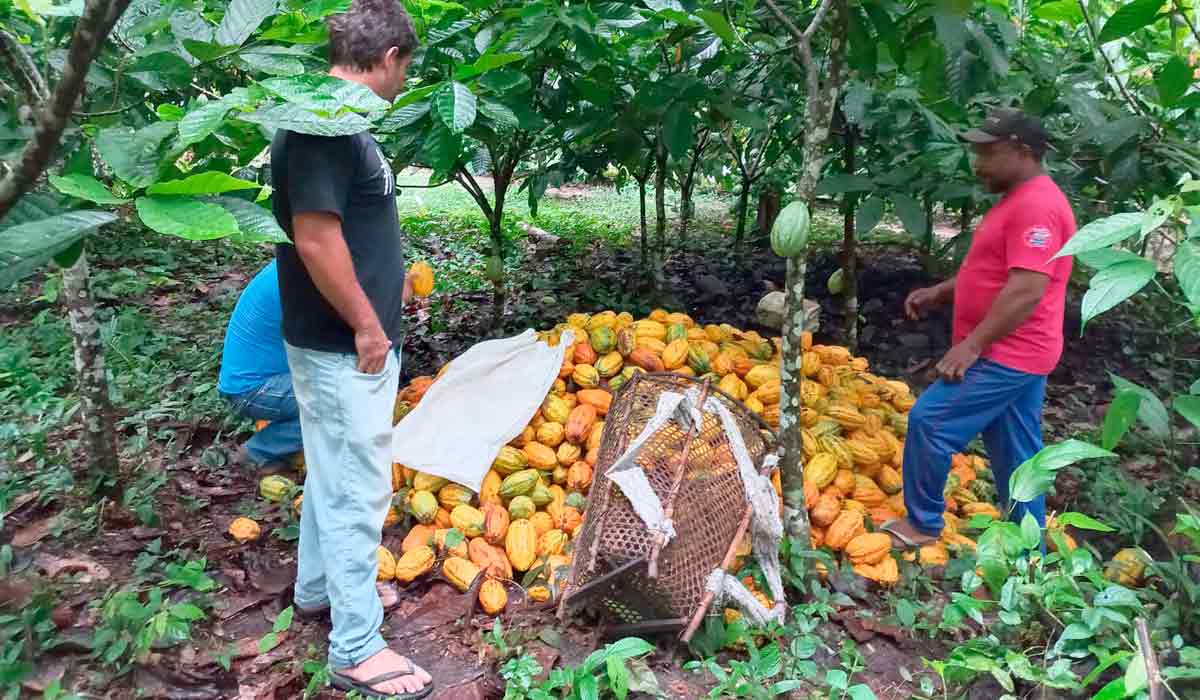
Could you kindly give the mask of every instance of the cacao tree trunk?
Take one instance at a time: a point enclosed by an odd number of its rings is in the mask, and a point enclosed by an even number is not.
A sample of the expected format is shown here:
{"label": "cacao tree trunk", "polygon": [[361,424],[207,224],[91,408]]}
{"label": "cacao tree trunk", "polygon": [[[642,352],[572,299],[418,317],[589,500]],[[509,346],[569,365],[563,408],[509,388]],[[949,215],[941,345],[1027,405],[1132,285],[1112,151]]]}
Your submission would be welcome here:
{"label": "cacao tree trunk", "polygon": [[923,265],[927,274],[933,274],[935,270],[935,257],[933,253],[934,247],[934,222],[933,217],[934,205],[931,193],[925,193],[923,200],[925,217],[924,250],[922,254],[923,261]]}
{"label": "cacao tree trunk", "polygon": [[[843,286],[844,337],[847,345],[853,353],[858,353],[858,318],[859,302],[857,290],[857,245],[855,225],[855,215],[858,199],[857,193],[847,192],[844,196],[844,232],[842,256]],[[855,171],[856,127],[846,121],[844,136],[844,161],[847,174],[852,175]]]}
{"label": "cacao tree trunk", "polygon": [[745,225],[748,214],[748,206],[749,190],[752,184],[752,180],[747,176],[743,175],[741,183],[741,189],[739,195],[737,207],[737,223],[735,235],[735,257],[740,260],[743,252],[743,244]]}
{"label": "cacao tree trunk", "polygon": [[[780,427],[781,455],[780,464],[785,504],[785,532],[802,546],[807,546],[810,527],[803,492],[803,459],[800,416],[800,397],[804,300],[805,257],[788,259],[786,289],[787,310],[784,317],[781,377],[782,382]],[[846,0],[832,0],[826,21],[830,37],[828,62],[822,82],[819,68],[812,55],[809,34],[801,34],[773,0],[766,0],[768,7],[787,27],[797,41],[793,50],[806,72],[808,91],[806,110],[806,136],[803,148],[803,165],[800,179],[796,187],[795,198],[811,205],[822,169],[825,144],[828,139],[833,112],[843,80],[843,69],[847,41]]]}
{"label": "cacao tree trunk", "polygon": [[63,269],[63,289],[74,349],[74,357],[83,426],[82,440],[85,450],[88,471],[98,478],[104,492],[114,495],[120,491],[119,466],[115,420],[108,388],[104,352],[96,306],[91,290],[85,246],[74,264]]}
{"label": "cacao tree trunk", "polygon": [[[507,174],[503,172],[495,172],[493,181],[494,189],[494,203],[489,218],[489,236],[493,256],[503,259],[503,232],[502,225],[506,191],[508,184]],[[502,269],[498,279],[493,281],[493,316],[491,322],[490,331],[493,338],[502,335],[506,302],[506,278]]]}
{"label": "cacao tree trunk", "polygon": [[655,168],[655,183],[656,249],[655,264],[656,280],[658,276],[658,266],[665,257],[666,247],[666,217],[665,194],[667,171],[667,154],[665,146],[660,138],[656,147]]}
{"label": "cacao tree trunk", "polygon": [[781,196],[779,191],[773,187],[768,186],[759,193],[756,220],[756,228],[760,235],[768,235],[781,209]]}
{"label": "cacao tree trunk", "polygon": [[641,259],[641,263],[643,274],[648,276],[650,275],[649,252],[649,242],[647,226],[646,201],[646,178],[638,179],[639,195],[640,227]]}
{"label": "cacao tree trunk", "polygon": [[707,146],[707,135],[693,150],[688,170],[681,184],[680,193],[680,213],[679,240],[686,243],[687,238],[688,226],[694,212],[693,196],[696,172]]}

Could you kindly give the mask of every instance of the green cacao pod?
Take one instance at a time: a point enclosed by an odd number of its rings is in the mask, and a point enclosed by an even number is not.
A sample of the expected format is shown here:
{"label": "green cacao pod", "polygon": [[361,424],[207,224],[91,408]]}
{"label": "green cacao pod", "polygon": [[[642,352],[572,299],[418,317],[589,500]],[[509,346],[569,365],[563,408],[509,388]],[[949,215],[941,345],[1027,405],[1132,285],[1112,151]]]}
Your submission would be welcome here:
{"label": "green cacao pod", "polygon": [[843,268],[839,268],[830,275],[827,281],[827,289],[831,295],[841,295],[844,290],[844,273]]}
{"label": "green cacao pod", "polygon": [[418,490],[413,493],[413,496],[409,505],[412,513],[419,523],[428,525],[434,521],[437,515],[439,504],[437,499],[432,492],[422,490]]}
{"label": "green cacao pod", "polygon": [[487,280],[495,283],[503,280],[504,272],[504,267],[502,259],[497,256],[490,256],[487,262],[484,276]]}
{"label": "green cacao pod", "polygon": [[532,517],[536,510],[536,506],[530,497],[526,496],[517,496],[510,501],[508,508],[510,517],[512,521]]}
{"label": "green cacao pod", "polygon": [[589,333],[590,342],[593,348],[598,355],[604,355],[614,351],[616,347],[616,335],[612,328],[607,326],[601,326],[596,328]]}
{"label": "green cacao pod", "polygon": [[519,496],[526,496],[530,494],[538,483],[539,475],[536,469],[526,469],[507,476],[502,481],[499,494],[503,499],[510,499]]}
{"label": "green cacao pod", "polygon": [[803,202],[797,201],[791,203],[781,211],[776,219],[771,231],[771,243],[773,251],[780,257],[791,258],[801,256],[805,249],[810,226],[810,217],[807,205]]}

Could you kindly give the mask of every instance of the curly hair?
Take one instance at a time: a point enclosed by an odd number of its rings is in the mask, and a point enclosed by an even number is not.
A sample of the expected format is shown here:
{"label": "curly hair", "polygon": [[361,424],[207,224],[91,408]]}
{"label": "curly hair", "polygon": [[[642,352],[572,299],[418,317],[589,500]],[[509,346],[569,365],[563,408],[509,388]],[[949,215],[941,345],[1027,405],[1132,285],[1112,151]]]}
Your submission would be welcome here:
{"label": "curly hair", "polygon": [[377,66],[391,47],[397,47],[401,57],[411,55],[416,48],[418,43],[411,20],[399,0],[354,0],[347,12],[329,16],[327,22],[330,38],[330,60],[333,65],[349,66],[358,71],[369,71]]}

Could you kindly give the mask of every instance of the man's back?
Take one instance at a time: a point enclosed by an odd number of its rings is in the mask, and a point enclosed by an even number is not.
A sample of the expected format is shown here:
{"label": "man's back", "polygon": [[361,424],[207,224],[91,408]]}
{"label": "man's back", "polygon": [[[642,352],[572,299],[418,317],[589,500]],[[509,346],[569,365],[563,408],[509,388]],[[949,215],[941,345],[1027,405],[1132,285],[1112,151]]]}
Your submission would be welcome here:
{"label": "man's back", "polygon": [[289,372],[281,328],[281,307],[276,262],[272,261],[254,276],[240,296],[226,330],[219,379],[219,390],[226,394],[235,395],[258,388],[266,378]]}
{"label": "man's back", "polygon": [[[388,338],[398,346],[403,333],[404,254],[395,199],[395,182],[389,165],[373,138],[366,132],[348,136],[326,137],[299,134],[278,129],[271,147],[274,215],[280,225],[294,241],[293,216],[316,212],[330,213],[341,219],[341,232],[349,250],[357,280],[370,301]],[[276,251],[283,308],[283,334],[289,344],[312,350],[347,353],[355,352],[354,333],[317,288],[293,245],[279,244]]]}

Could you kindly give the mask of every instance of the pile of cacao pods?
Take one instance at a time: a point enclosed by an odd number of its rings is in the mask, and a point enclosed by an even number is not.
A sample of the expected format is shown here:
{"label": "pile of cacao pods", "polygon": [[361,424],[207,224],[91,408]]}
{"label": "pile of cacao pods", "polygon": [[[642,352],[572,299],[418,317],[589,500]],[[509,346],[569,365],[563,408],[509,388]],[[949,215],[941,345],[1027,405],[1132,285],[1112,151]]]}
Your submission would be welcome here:
{"label": "pile of cacao pods", "polygon": [[[535,602],[553,599],[570,562],[572,540],[580,527],[612,393],[637,373],[668,371],[707,379],[776,428],[779,424],[781,341],[725,324],[699,326],[686,314],[656,310],[643,319],[612,311],[573,315],[538,337],[556,347],[569,329],[574,337],[553,387],[520,436],[500,450],[477,495],[463,486],[395,464],[393,468],[393,504],[386,527],[408,529],[399,553],[381,549],[379,576],[406,584],[439,568],[443,577],[465,592],[482,570],[490,583],[480,588],[480,606],[492,615],[504,609],[510,584],[518,574],[529,585],[523,593]],[[803,336],[801,401],[805,463],[804,495],[812,523],[812,545],[840,552],[857,573],[887,586],[898,581],[898,568],[887,536],[874,531],[884,521],[904,515],[901,463],[908,412],[916,400],[906,384],[870,374],[868,361],[839,346],[813,344],[810,333]],[[974,542],[957,531],[964,518],[981,513],[1000,515],[988,502],[992,486],[978,476],[988,473],[984,459],[957,454],[947,489],[946,528],[940,541],[908,556],[927,567],[946,563],[953,548],[974,546]],[[399,423],[449,365],[434,376],[417,377],[399,392],[392,419]],[[772,478],[781,497],[779,474]],[[749,554],[749,540],[741,546]]]}

